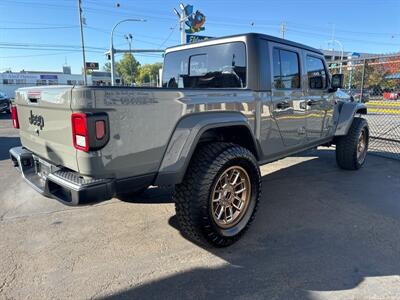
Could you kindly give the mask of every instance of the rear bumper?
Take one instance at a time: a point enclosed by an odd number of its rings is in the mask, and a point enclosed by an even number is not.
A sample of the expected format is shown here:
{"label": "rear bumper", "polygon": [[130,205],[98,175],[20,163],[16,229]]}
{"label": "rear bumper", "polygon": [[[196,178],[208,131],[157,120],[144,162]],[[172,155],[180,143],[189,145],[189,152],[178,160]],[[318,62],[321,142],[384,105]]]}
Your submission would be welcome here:
{"label": "rear bumper", "polygon": [[15,168],[20,172],[22,176],[30,186],[40,193],[48,197],[54,198],[68,205],[72,205],[85,204],[110,199],[115,195],[115,181],[111,179],[104,179],[84,178],[77,173],[66,169],[60,168],[50,164],[46,164],[47,173],[38,171],[41,163],[33,153],[22,147],[10,148],[10,157]]}
{"label": "rear bumper", "polygon": [[127,193],[137,191],[152,184],[156,176],[156,173],[146,174],[139,176],[117,179],[102,179],[83,177],[80,174],[65,168],[61,168],[44,161],[40,158],[30,151],[22,147],[10,148],[10,157],[14,166],[30,186],[43,195],[53,198],[67,205],[87,204],[110,199],[120,193]]}

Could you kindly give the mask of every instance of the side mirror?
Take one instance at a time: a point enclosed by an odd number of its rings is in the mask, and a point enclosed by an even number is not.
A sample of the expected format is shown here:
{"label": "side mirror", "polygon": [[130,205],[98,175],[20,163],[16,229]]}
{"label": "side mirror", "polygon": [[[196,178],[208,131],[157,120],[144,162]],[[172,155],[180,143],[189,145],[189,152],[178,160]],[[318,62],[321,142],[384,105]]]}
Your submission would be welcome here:
{"label": "side mirror", "polygon": [[342,74],[334,74],[333,76],[332,74],[331,84],[331,88],[336,90],[343,87],[343,83],[344,75]]}

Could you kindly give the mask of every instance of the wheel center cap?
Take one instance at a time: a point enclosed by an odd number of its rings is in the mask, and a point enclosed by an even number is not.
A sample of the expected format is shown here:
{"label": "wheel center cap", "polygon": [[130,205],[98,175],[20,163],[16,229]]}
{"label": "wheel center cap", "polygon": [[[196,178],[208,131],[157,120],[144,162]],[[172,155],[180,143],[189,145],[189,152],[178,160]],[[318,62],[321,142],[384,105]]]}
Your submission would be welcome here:
{"label": "wheel center cap", "polygon": [[230,185],[224,188],[223,194],[223,198],[222,203],[225,205],[230,204],[234,195],[234,188]]}

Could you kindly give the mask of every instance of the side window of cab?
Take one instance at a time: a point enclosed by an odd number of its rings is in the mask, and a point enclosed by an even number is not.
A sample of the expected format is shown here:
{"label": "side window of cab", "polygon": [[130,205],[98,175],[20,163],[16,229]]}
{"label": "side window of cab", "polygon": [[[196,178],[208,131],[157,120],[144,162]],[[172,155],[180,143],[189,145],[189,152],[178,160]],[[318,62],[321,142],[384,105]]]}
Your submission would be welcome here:
{"label": "side window of cab", "polygon": [[300,89],[300,75],[299,56],[297,52],[277,48],[273,48],[273,88],[278,89]]}
{"label": "side window of cab", "polygon": [[328,84],[328,78],[326,69],[324,63],[322,59],[314,56],[308,55],[306,57],[306,67],[308,82],[308,86],[310,89],[317,90],[322,90],[327,88]]}

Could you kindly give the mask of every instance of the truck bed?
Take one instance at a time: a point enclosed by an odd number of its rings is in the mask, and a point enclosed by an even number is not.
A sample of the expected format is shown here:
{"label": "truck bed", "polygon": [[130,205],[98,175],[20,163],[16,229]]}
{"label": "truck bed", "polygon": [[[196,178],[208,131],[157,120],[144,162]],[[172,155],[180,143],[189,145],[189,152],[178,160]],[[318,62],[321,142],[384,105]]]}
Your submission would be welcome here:
{"label": "truck bed", "polygon": [[[94,176],[98,178],[123,178],[145,174],[151,174],[157,172],[171,136],[177,123],[184,115],[209,111],[229,111],[229,107],[234,111],[242,111],[243,114],[252,115],[255,107],[253,91],[247,90],[187,90],[163,88],[57,86],[52,87],[36,87],[19,89],[16,94],[16,100],[20,125],[21,144],[26,148],[42,158],[56,165],[62,166],[77,172],[85,176]],[[74,148],[72,136],[71,115],[75,112],[93,113],[103,112],[107,114],[109,119],[110,139],[106,146],[100,150],[87,152],[79,151]],[[253,120],[250,126],[254,126]]]}

